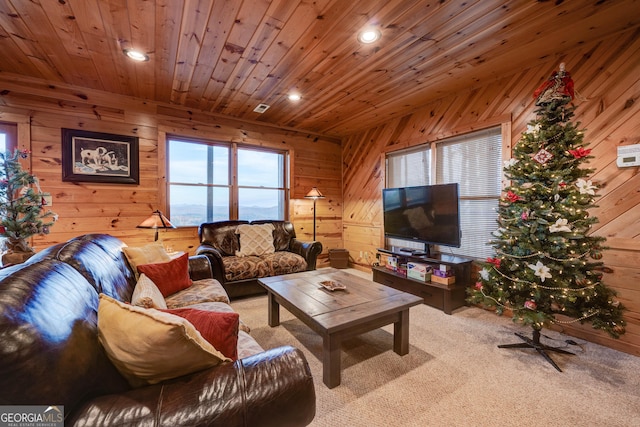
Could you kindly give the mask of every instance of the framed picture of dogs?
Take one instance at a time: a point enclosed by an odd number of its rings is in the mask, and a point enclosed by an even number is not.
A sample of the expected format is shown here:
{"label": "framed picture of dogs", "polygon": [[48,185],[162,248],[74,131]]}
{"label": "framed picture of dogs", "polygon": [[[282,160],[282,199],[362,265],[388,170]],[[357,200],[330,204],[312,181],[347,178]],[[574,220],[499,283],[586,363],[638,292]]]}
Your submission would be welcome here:
{"label": "framed picture of dogs", "polygon": [[118,183],[127,184],[139,184],[139,146],[138,137],[62,128],[62,181],[83,182]]}

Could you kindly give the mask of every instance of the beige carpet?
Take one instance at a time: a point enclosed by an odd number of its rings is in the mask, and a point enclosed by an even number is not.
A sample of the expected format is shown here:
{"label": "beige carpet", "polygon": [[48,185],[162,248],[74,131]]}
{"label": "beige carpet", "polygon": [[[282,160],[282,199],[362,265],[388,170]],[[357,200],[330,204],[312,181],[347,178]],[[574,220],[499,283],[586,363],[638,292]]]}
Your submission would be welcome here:
{"label": "beige carpet", "polygon": [[[233,305],[245,323],[251,326],[254,338],[266,349],[286,344],[300,348],[306,355],[314,377],[317,396],[317,413],[312,426],[544,426],[640,426],[640,358],[551,331],[543,331],[545,344],[561,347],[573,352],[575,356],[550,354],[564,372],[558,372],[532,349],[499,349],[496,345],[520,342],[513,332],[530,335],[530,330],[513,325],[510,320],[476,308],[464,307],[449,315],[425,305],[410,308],[410,350],[408,355],[400,356],[392,351],[393,327],[389,326],[354,338],[343,344],[341,385],[331,390],[322,383],[321,338],[285,310],[281,308],[281,326],[274,328],[267,326],[267,306],[266,295],[233,301]],[[565,340],[574,340],[579,345],[568,345]]]}

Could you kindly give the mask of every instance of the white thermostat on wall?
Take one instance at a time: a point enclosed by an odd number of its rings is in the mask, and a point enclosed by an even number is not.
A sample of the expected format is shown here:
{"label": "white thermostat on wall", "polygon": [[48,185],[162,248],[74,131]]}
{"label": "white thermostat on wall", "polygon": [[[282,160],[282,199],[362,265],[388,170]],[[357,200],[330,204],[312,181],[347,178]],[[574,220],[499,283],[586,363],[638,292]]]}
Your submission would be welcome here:
{"label": "white thermostat on wall", "polygon": [[617,160],[616,162],[618,167],[623,167],[640,166],[640,144],[633,144],[635,145],[619,146],[617,148]]}

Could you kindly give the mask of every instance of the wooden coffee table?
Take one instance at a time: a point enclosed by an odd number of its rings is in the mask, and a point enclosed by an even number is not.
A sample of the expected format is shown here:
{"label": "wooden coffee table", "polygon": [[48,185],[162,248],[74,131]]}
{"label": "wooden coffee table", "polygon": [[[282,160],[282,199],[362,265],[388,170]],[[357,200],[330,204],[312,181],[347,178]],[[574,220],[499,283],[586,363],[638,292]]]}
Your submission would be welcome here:
{"label": "wooden coffee table", "polygon": [[[406,355],[409,350],[409,307],[423,303],[422,298],[409,294],[334,268],[326,268],[317,270],[259,279],[260,283],[266,288],[268,295],[268,322],[271,327],[280,325],[279,310],[280,304],[323,338],[323,381],[327,387],[332,388],[340,384],[341,341],[392,323],[394,324],[394,334],[393,351],[400,355]],[[333,280],[346,286],[345,290],[328,290],[321,286],[320,281]]]}

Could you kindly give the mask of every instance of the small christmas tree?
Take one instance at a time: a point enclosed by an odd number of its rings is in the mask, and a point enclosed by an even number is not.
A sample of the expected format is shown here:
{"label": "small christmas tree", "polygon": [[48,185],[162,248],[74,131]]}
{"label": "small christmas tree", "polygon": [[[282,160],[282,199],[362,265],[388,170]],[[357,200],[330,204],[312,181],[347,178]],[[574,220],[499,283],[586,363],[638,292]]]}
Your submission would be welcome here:
{"label": "small christmas tree", "polygon": [[19,159],[28,157],[29,151],[16,149],[13,154],[9,153],[0,153],[0,236],[5,237],[3,263],[7,264],[7,256],[13,254],[25,254],[14,258],[8,257],[13,262],[20,261],[32,254],[34,250],[28,244],[27,239],[36,234],[47,234],[51,225],[57,220],[57,215],[49,210],[45,211],[44,193],[40,190],[37,178],[21,168]]}
{"label": "small christmas tree", "polygon": [[498,315],[507,310],[512,313],[514,322],[533,327],[533,340],[516,333],[525,343],[507,345],[499,347],[525,347],[534,348],[559,370],[558,366],[550,359],[545,350],[569,353],[540,343],[540,329],[555,323],[590,322],[594,328],[604,330],[616,338],[625,332],[622,305],[614,300],[615,292],[602,283],[603,270],[602,255],[604,237],[589,234],[590,229],[598,219],[589,215],[589,209],[594,207],[597,185],[587,178],[594,170],[581,167],[592,157],[583,140],[583,133],[570,122],[575,107],[569,105],[574,96],[573,82],[563,63],[559,70],[535,92],[538,117],[530,122],[526,131],[513,149],[513,158],[505,163],[505,176],[512,181],[499,202],[498,229],[492,243],[497,255],[484,263],[476,287],[469,290],[468,302],[495,308]]}

